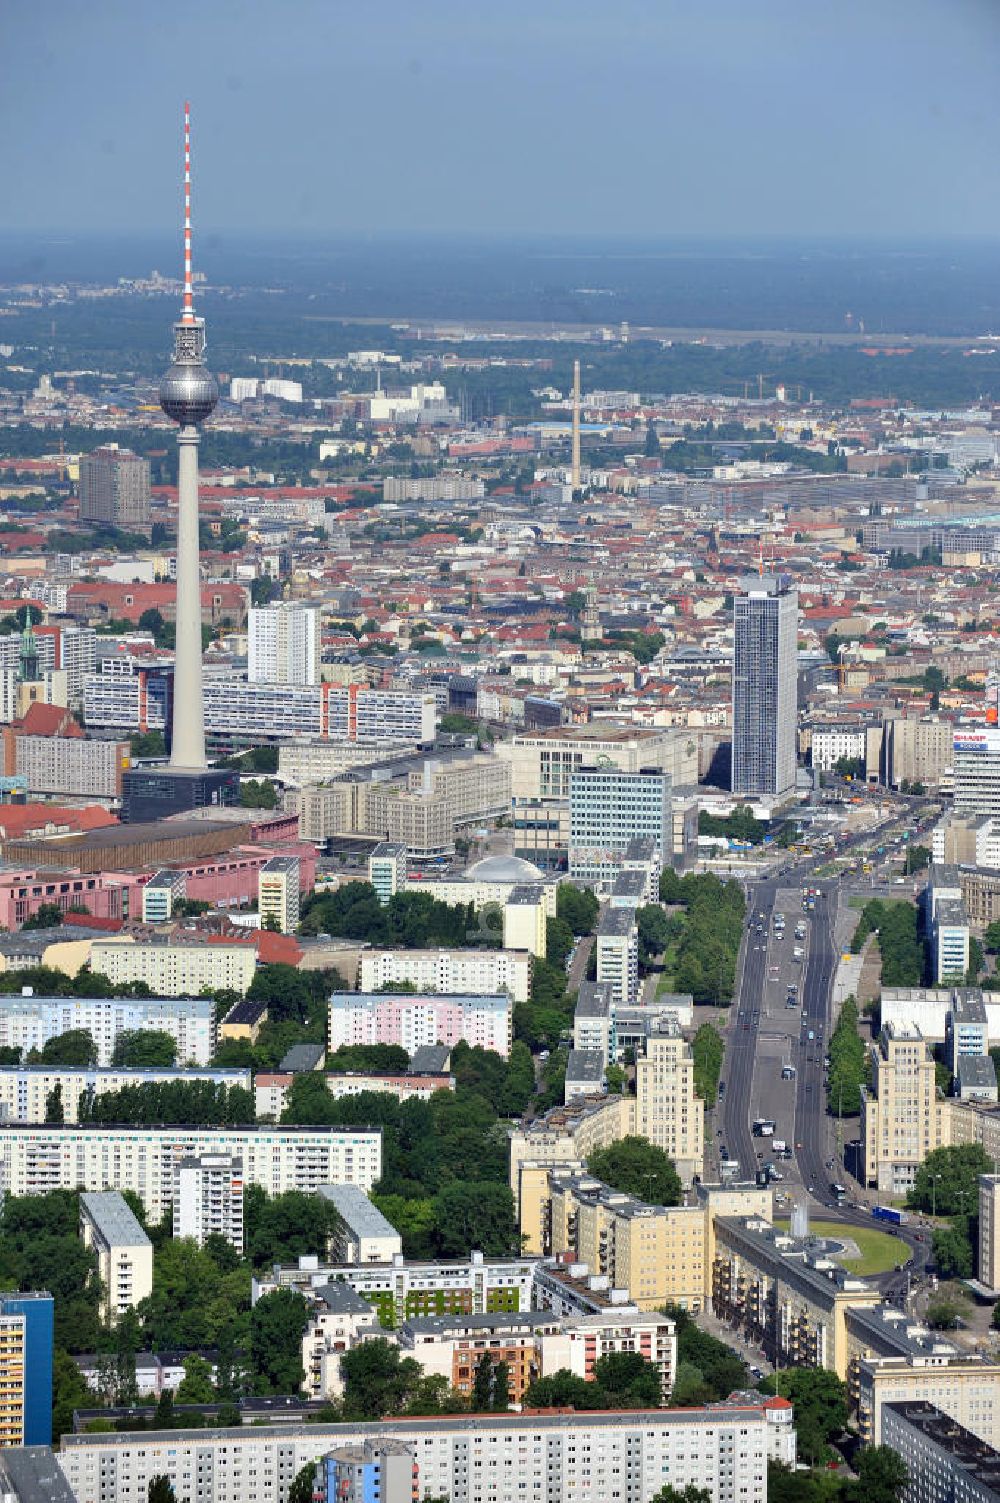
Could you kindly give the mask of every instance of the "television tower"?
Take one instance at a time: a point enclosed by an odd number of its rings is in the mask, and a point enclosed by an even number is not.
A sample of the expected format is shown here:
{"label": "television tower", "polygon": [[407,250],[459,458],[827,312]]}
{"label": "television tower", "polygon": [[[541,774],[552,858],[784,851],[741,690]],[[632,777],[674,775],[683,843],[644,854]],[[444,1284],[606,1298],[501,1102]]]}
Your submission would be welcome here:
{"label": "television tower", "polygon": [[207,767],[205,752],[199,551],[198,451],[201,425],[218,404],[218,385],[204,363],[205,323],[194,314],[191,243],[191,193],[190,106],[184,104],[184,288],[181,318],[174,326],[174,358],[159,387],[159,402],[166,415],[178,425],[178,512],[176,566],[176,640],[170,768],[201,772]]}

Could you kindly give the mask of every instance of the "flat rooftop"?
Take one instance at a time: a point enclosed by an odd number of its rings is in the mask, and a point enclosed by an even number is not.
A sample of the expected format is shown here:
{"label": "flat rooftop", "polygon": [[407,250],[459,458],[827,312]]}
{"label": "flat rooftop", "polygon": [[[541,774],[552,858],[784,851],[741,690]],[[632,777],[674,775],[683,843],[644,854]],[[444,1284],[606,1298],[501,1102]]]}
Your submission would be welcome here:
{"label": "flat rooftop", "polygon": [[623,937],[629,935],[636,921],[630,909],[624,909],[606,909],[602,914],[598,923],[596,932],[598,940],[603,937]]}
{"label": "flat rooftop", "polygon": [[[48,837],[20,837],[14,844],[37,843],[75,851],[113,847],[125,850],[151,842],[176,841],[198,837],[213,833],[235,841],[240,832],[236,821],[228,822],[216,818],[201,820],[186,815],[177,819],[140,823],[106,825],[92,830]],[[247,811],[243,810],[239,822],[249,832],[251,823]]]}
{"label": "flat rooftop", "polygon": [[870,1361],[888,1355],[906,1359],[925,1359],[930,1356],[979,1362],[979,1358],[960,1351],[950,1340],[913,1319],[904,1312],[894,1307],[877,1306],[848,1309],[846,1316],[849,1328],[863,1334],[877,1354]]}
{"label": "flat rooftop", "polygon": [[558,1319],[552,1311],[529,1310],[520,1312],[512,1311],[478,1314],[439,1315],[415,1317],[405,1320],[403,1328],[415,1334],[445,1336],[463,1331],[498,1332],[517,1327],[531,1329],[551,1325]]}
{"label": "flat rooftop", "polygon": [[724,1245],[727,1237],[750,1248],[757,1267],[769,1265],[775,1271],[780,1270],[785,1278],[803,1283],[815,1294],[825,1301],[840,1293],[880,1295],[877,1286],[865,1279],[850,1274],[828,1257],[813,1238],[794,1238],[759,1218],[721,1217],[716,1220],[716,1242]]}
{"label": "flat rooftop", "polygon": [[92,1006],[143,1009],[171,1010],[211,1017],[216,1005],[211,997],[86,997],[71,995],[52,996],[35,994],[11,993],[0,995],[0,1009],[13,1010],[20,1008],[30,1010],[36,1007],[62,1007],[69,1013]]}
{"label": "flat rooftop", "polygon": [[600,1050],[576,1049],[569,1049],[566,1068],[566,1080],[571,1083],[582,1082],[599,1087],[604,1079],[604,1060]]}
{"label": "flat rooftop", "polygon": [[[365,1438],[384,1440],[389,1426],[399,1434],[431,1435],[456,1431],[467,1435],[487,1429],[514,1434],[549,1429],[610,1429],[639,1432],[689,1425],[745,1424],[748,1420],[764,1422],[767,1402],[762,1395],[760,1404],[712,1404],[698,1408],[572,1412],[536,1411],[482,1415],[449,1415],[360,1423],[255,1425],[251,1435],[258,1440],[273,1437],[277,1443],[297,1438],[321,1451],[344,1441]],[[129,1446],[206,1444],[212,1440],[232,1444],[248,1438],[247,1428],[235,1427],[183,1430],[65,1434],[61,1439],[62,1452],[93,1448],[112,1450]],[[272,1401],[277,1407],[288,1402],[280,1397]],[[310,1401],[296,1400],[304,1408],[310,1407]],[[321,1401],[311,1401],[313,1407],[321,1408]],[[268,1401],[254,1400],[256,1407]]]}
{"label": "flat rooftop", "polygon": [[569,741],[574,742],[619,744],[649,741],[667,736],[671,728],[660,729],[630,725],[624,726],[601,722],[593,722],[585,725],[558,727],[519,733],[524,740]]}
{"label": "flat rooftop", "polygon": [[92,1223],[101,1237],[109,1246],[122,1247],[142,1247],[150,1245],[150,1240],[140,1223],[119,1191],[82,1193],[80,1199],[81,1209]]}
{"label": "flat rooftop", "polygon": [[16,1503],[77,1503],[75,1495],[70,1488],[51,1448],[47,1446],[27,1446],[0,1451],[0,1494],[6,1495],[11,1490]]}
{"label": "flat rooftop", "polygon": [[387,1219],[373,1204],[360,1188],[351,1184],[320,1185],[318,1192],[323,1198],[331,1203],[350,1231],[358,1236],[371,1237],[398,1238],[398,1232]]}
{"label": "flat rooftop", "polygon": [[[886,1411],[906,1422],[949,1456],[956,1470],[964,1476],[964,1485],[954,1493],[954,1497],[1000,1497],[1000,1454],[991,1446],[930,1403],[923,1401],[889,1402],[883,1406],[883,1424]],[[970,1484],[974,1482],[980,1485],[973,1494]]]}
{"label": "flat rooftop", "polygon": [[607,1018],[613,999],[613,993],[610,983],[600,983],[583,981],[579,988],[575,1016],[581,1018],[589,1017],[600,1018]]}
{"label": "flat rooftop", "polygon": [[508,993],[486,993],[396,992],[392,993],[372,992],[333,992],[329,998],[330,1009],[353,1009],[358,1007],[373,1010],[380,1006],[423,1006],[435,1004],[497,1012],[508,1012],[511,1006],[511,999]]}

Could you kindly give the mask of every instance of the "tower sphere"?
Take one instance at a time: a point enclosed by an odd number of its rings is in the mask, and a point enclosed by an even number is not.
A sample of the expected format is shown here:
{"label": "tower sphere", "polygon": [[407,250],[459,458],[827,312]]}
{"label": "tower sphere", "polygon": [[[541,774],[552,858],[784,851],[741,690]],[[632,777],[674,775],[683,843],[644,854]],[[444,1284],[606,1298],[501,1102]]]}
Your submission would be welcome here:
{"label": "tower sphere", "polygon": [[212,373],[201,363],[175,360],[164,374],[159,387],[159,403],[166,415],[181,426],[200,425],[216,407],[219,397],[218,385]]}

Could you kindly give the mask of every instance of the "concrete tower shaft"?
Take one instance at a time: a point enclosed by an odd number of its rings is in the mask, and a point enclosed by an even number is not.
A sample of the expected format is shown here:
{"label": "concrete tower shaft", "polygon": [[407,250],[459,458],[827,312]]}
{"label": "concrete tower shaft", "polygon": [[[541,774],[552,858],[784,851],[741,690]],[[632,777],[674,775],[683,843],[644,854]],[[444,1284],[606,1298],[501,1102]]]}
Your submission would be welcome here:
{"label": "concrete tower shaft", "polygon": [[174,326],[174,358],[160,385],[160,404],[165,413],[178,424],[178,492],[176,634],[173,719],[170,767],[198,772],[206,768],[202,668],[198,469],[199,428],[218,402],[218,385],[204,363],[205,333],[203,320],[194,315],[191,241],[190,110],[186,103],[184,109],[184,293],[181,319]]}

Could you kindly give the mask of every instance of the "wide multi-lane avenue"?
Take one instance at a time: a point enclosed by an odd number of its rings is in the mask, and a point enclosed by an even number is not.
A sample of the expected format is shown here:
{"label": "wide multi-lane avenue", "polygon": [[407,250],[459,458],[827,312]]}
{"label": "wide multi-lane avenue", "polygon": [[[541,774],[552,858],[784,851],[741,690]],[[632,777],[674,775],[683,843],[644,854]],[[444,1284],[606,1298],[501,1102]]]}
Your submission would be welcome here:
{"label": "wide multi-lane avenue", "polygon": [[[774,1162],[778,1175],[773,1188],[793,1200],[807,1199],[813,1210],[848,1227],[872,1225],[870,1212],[849,1204],[837,1205],[830,1187],[835,1181],[850,1183],[836,1154],[834,1125],[826,1110],[824,1063],[831,1026],[831,997],[839,953],[835,935],[839,884],[817,881],[802,869],[749,886],[747,894],[747,923],[737,969],[736,992],[730,1013],[723,1073],[724,1093],[716,1113],[716,1152],[739,1161],[741,1180],[753,1176],[763,1162]],[[911,1259],[910,1271],[924,1263],[927,1244],[916,1227],[899,1227],[901,1266]],[[890,1273],[881,1280],[890,1298],[906,1283],[906,1274]],[[751,1124],[762,1118],[775,1123],[774,1137],[754,1137]],[[775,1158],[773,1141],[786,1141],[793,1157]],[[815,893],[813,909],[802,910],[803,883]]]}

